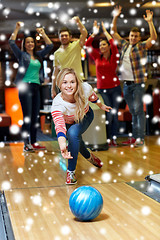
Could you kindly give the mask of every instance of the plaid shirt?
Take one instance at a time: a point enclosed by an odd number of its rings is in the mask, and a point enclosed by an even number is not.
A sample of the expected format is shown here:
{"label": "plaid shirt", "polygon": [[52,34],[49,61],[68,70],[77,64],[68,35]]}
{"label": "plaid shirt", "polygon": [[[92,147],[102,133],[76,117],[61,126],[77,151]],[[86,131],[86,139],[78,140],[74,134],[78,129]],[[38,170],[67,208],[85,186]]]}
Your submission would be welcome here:
{"label": "plaid shirt", "polygon": [[[147,78],[147,54],[146,41],[142,41],[144,42],[138,42],[137,44],[133,45],[130,54],[130,60],[133,73],[135,83],[141,83],[146,82]],[[123,39],[121,41],[120,39],[120,44],[119,44],[121,56],[120,57],[119,66],[123,65],[122,64],[123,58],[126,51],[129,45],[129,42]]]}

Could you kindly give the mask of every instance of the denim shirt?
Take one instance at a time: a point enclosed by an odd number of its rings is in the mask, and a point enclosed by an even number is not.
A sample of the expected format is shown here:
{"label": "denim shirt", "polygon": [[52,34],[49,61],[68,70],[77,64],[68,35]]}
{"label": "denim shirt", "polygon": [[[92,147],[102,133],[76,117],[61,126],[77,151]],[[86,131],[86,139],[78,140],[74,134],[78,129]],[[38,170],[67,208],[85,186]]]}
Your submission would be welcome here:
{"label": "denim shirt", "polygon": [[[27,52],[21,51],[17,45],[16,46],[15,40],[9,40],[9,44],[15,56],[19,63],[19,66],[15,80],[15,84],[20,83],[18,82],[22,81],[29,66],[31,57]],[[42,50],[36,52],[36,54],[41,58],[39,59],[43,60],[45,56],[46,55],[53,49],[53,44],[48,44],[50,45],[46,45],[46,47]],[[39,74],[40,78],[40,83],[44,82],[43,81],[43,69],[41,69]]]}

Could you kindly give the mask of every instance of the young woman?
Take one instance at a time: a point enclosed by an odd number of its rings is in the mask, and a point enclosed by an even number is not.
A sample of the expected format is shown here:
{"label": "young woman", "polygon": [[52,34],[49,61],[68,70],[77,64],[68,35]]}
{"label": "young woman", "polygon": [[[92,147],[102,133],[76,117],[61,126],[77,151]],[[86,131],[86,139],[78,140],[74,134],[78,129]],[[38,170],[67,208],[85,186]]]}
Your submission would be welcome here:
{"label": "young woman", "polygon": [[102,21],[102,27],[105,37],[101,38],[99,42],[99,49],[94,48],[92,45],[93,41],[95,37],[99,32],[99,26],[98,26],[96,21],[94,21],[93,28],[93,33],[88,39],[86,42],[87,49],[89,54],[93,59],[94,60],[96,65],[97,83],[97,88],[103,99],[105,104],[110,106],[112,107],[112,111],[108,113],[106,113],[107,133],[107,141],[109,144],[109,146],[117,146],[116,140],[117,136],[118,126],[118,114],[119,102],[121,95],[121,91],[120,82],[116,74],[117,63],[119,59],[118,56],[118,50],[111,36],[106,30],[104,26],[104,23]]}
{"label": "young woman", "polygon": [[[65,68],[58,74],[56,84],[61,92],[54,98],[51,109],[51,112],[55,126],[56,131],[59,145],[63,158],[68,159],[68,166],[66,184],[74,184],[77,182],[75,174],[76,165],[79,152],[90,162],[97,167],[101,168],[102,164],[101,160],[88,151],[82,139],[82,135],[87,129],[91,123],[93,119],[93,110],[89,106],[89,101],[94,103],[104,111],[110,111],[111,107],[109,107],[99,101],[97,96],[89,84],[80,80],[73,69]],[[68,141],[68,148],[67,145],[67,139]]]}
{"label": "young woman", "polygon": [[19,94],[19,98],[21,103],[23,115],[22,136],[24,143],[24,151],[31,152],[35,150],[43,150],[46,148],[36,143],[36,138],[38,119],[39,112],[40,106],[40,82],[42,79],[42,62],[45,55],[49,53],[53,49],[53,45],[51,41],[45,33],[44,28],[36,28],[37,32],[42,36],[44,40],[47,45],[43,50],[36,52],[36,47],[35,40],[30,36],[25,37],[23,41],[23,50],[21,51],[15,42],[18,33],[23,23],[17,21],[15,29],[10,38],[9,43],[12,50],[19,63],[19,66],[15,82],[18,88]]}

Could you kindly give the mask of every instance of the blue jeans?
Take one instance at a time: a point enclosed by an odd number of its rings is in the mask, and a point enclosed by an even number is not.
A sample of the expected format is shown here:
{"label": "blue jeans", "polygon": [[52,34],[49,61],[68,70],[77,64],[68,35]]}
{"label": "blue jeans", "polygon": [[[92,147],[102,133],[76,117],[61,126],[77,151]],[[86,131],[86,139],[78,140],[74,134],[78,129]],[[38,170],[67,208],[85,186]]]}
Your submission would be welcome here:
{"label": "blue jeans", "polygon": [[[23,115],[22,135],[22,138],[25,144],[28,144],[30,141],[32,145],[34,142],[35,144],[36,140],[37,128],[39,111],[40,107],[40,86],[39,84],[31,83],[26,83],[26,91],[19,91],[19,98],[21,103]],[[25,121],[25,119],[27,119],[30,121]]]}
{"label": "blue jeans", "polygon": [[145,88],[140,85],[142,84],[134,84],[128,85],[124,83],[123,89],[124,95],[125,100],[129,107],[130,112],[132,115],[132,134],[135,139],[137,138],[141,138],[144,139],[145,133],[145,116],[143,108],[143,103],[142,99],[145,91]]}
{"label": "blue jeans", "polygon": [[67,131],[68,147],[68,151],[71,152],[71,156],[74,158],[68,160],[68,170],[73,171],[75,170],[77,162],[78,154],[80,152],[84,158],[88,158],[90,157],[90,153],[87,149],[81,135],[85,132],[93,120],[94,116],[93,111],[91,108],[89,110],[82,121],[78,123],[72,124],[66,124]]}
{"label": "blue jeans", "polygon": [[114,137],[112,136],[117,136],[118,128],[118,111],[120,102],[117,101],[117,98],[120,97],[121,97],[121,89],[120,84],[119,86],[109,89],[98,89],[98,91],[101,95],[105,104],[105,105],[110,106],[117,111],[114,113],[110,112],[106,112],[106,119],[108,122],[107,126],[106,124],[107,134],[107,139],[111,139]]}

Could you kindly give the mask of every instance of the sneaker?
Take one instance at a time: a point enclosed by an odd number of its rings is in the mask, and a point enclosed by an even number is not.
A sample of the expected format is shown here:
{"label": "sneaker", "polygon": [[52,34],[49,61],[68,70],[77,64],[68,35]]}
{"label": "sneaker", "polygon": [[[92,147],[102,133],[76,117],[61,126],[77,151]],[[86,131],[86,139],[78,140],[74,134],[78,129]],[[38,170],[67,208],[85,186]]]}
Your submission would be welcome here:
{"label": "sneaker", "polygon": [[23,150],[25,152],[34,152],[34,150],[31,144],[25,144]]}
{"label": "sneaker", "polygon": [[76,184],[77,182],[76,176],[75,175],[75,171],[71,171],[67,170],[67,173],[66,184]]}
{"label": "sneaker", "polygon": [[116,140],[112,139],[109,144],[109,147],[117,147],[118,146]]}
{"label": "sneaker", "polygon": [[134,147],[143,146],[144,144],[144,139],[138,138],[137,138],[134,144]]}
{"label": "sneaker", "polygon": [[101,168],[103,166],[103,162],[97,157],[93,154],[91,152],[91,157],[88,159],[87,159],[90,163],[99,168]]}
{"label": "sneaker", "polygon": [[130,138],[126,141],[122,142],[123,145],[130,145],[135,143],[136,139],[132,137],[133,138]]}
{"label": "sneaker", "polygon": [[31,144],[34,150],[46,150],[46,147],[44,146],[39,145],[41,144],[35,143],[33,144]]}

